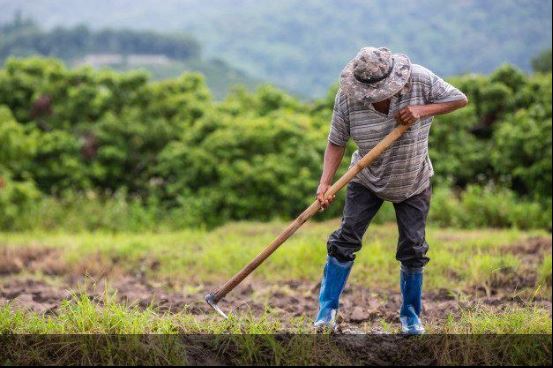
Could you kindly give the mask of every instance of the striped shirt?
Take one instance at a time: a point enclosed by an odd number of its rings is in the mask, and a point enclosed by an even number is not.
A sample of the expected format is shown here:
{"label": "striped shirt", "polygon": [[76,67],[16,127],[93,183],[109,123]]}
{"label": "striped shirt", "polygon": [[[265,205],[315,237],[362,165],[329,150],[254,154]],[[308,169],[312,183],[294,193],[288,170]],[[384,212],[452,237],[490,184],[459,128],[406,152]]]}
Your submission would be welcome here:
{"label": "striped shirt", "polygon": [[[419,65],[413,64],[410,78],[407,89],[391,98],[388,115],[381,113],[360,101],[351,101],[339,90],[336,97],[328,141],[339,146],[345,146],[351,136],[358,148],[352,156],[350,168],[396,127],[397,123],[394,117],[398,111],[410,105],[420,105],[449,102],[465,98],[463,93],[427,69]],[[428,152],[428,138],[433,116],[418,121],[386,151],[368,167],[363,170],[352,180],[365,186],[382,199],[397,203],[421,193],[430,185],[430,179],[434,173]]]}

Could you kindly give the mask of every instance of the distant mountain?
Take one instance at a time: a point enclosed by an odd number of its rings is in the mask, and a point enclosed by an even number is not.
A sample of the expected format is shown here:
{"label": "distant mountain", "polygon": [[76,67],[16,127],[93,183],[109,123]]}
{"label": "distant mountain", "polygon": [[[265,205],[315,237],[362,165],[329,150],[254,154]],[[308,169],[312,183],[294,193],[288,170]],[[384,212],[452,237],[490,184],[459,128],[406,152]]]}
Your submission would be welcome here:
{"label": "distant mountain", "polygon": [[222,99],[231,87],[238,84],[251,88],[259,83],[242,72],[231,67],[224,61],[212,58],[202,59],[200,46],[196,40],[184,34],[167,34],[141,30],[112,30],[108,29],[93,31],[82,25],[69,28],[57,27],[45,32],[31,20],[18,16],[6,23],[0,23],[0,66],[7,57],[24,57],[36,55],[60,58],[72,67],[89,66],[96,68],[109,68],[122,71],[138,69],[144,69],[150,72],[155,79],[175,77],[187,71],[201,72],[216,99]]}
{"label": "distant mountain", "polygon": [[47,27],[58,25],[74,25],[84,22],[95,28],[110,27],[190,32],[200,41],[207,55],[219,58],[261,80],[267,80],[307,96],[322,96],[338,77],[342,66],[364,45],[388,46],[396,51],[407,53],[414,62],[423,64],[443,75],[449,75],[470,72],[490,72],[500,64],[508,62],[530,71],[530,59],[542,50],[552,46],[551,0],[371,0],[201,0],[32,0],[26,1],[0,0],[0,22],[10,19],[19,8],[25,16],[31,16]]}

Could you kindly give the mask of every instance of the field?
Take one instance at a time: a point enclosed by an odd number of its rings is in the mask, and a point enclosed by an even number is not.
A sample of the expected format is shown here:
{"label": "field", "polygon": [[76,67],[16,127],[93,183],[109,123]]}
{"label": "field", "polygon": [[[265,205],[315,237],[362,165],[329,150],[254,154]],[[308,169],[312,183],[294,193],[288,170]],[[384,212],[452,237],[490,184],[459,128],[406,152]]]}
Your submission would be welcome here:
{"label": "field", "polygon": [[[338,225],[337,221],[307,224],[222,303],[223,309],[232,313],[237,322],[231,326],[221,323],[203,301],[203,296],[223,282],[250,260],[283,228],[284,223],[233,223],[212,231],[186,231],[171,233],[124,234],[94,233],[4,233],[0,235],[0,303],[3,307],[0,322],[0,332],[82,333],[221,332],[228,328],[235,332],[306,332],[316,309],[318,283],[324,261],[326,236]],[[425,317],[430,333],[551,333],[551,235],[542,231],[524,232],[513,230],[460,230],[431,228],[428,235],[431,261],[426,273]],[[399,306],[398,265],[394,258],[396,231],[394,224],[372,226],[365,239],[364,249],[359,254],[343,299],[343,325],[346,332],[398,333],[397,312]],[[64,319],[68,314],[83,313],[86,306],[96,313],[105,308],[116,308],[122,324],[84,323],[78,319]],[[9,308],[18,314],[6,313]]]}
{"label": "field", "polygon": [[[212,231],[192,230],[170,233],[0,233],[0,334],[222,334],[229,333],[252,334],[313,333],[310,326],[317,307],[318,284],[325,256],[325,238],[338,224],[337,220],[307,224],[236,290],[220,303],[224,311],[232,313],[229,321],[222,321],[203,301],[204,294],[218,286],[250,260],[284,227],[285,223],[232,223]],[[456,230],[430,227],[428,234],[431,260],[426,273],[424,318],[428,332],[435,334],[552,334],[551,285],[551,234],[542,231],[526,232],[515,230]],[[391,334],[399,332],[398,313],[399,306],[398,265],[394,258],[396,235],[395,224],[372,225],[366,236],[363,249],[358,256],[343,301],[340,318],[342,334]]]}

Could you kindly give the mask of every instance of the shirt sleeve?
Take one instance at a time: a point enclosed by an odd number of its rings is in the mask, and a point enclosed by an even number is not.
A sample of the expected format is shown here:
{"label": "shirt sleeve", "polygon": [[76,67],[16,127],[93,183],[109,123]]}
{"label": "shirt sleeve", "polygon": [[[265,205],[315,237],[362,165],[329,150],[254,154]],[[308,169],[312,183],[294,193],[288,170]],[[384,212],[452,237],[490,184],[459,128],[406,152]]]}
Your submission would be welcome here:
{"label": "shirt sleeve", "polygon": [[429,87],[426,92],[426,100],[430,103],[442,103],[455,101],[463,99],[467,99],[466,98],[465,94],[458,89],[447,82],[438,76],[431,72],[429,72],[429,82],[428,80]]}
{"label": "shirt sleeve", "polygon": [[334,105],[332,118],[330,132],[328,137],[328,141],[338,146],[345,146],[350,138],[350,132],[349,115],[346,96],[339,90],[336,96]]}

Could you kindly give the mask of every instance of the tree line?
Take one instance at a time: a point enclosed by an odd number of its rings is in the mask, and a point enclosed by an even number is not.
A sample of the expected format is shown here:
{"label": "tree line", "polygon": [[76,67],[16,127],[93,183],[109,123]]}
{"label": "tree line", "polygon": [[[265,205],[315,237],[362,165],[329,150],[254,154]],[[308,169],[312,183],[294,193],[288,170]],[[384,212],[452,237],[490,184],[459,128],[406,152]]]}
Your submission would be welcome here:
{"label": "tree line", "polygon": [[55,57],[68,61],[92,53],[114,53],[126,55],[131,54],[160,54],[176,60],[187,60],[199,58],[201,53],[200,44],[193,38],[182,33],[172,34],[163,34],[150,31],[118,30],[107,29],[94,31],[83,25],[70,28],[57,27],[49,31],[44,31],[37,26],[35,22],[29,19],[25,19],[18,15],[10,22],[0,26],[0,62],[11,56],[22,57],[36,55]]}
{"label": "tree line", "polygon": [[[170,80],[152,81],[142,72],[120,73],[108,70],[96,71],[86,68],[71,70],[52,58],[8,59],[0,74],[0,229],[13,230],[42,226],[48,228],[72,223],[68,216],[83,218],[77,227],[127,229],[171,222],[169,227],[192,226],[215,226],[231,220],[265,220],[294,217],[311,202],[319,179],[336,87],[331,88],[326,97],[310,102],[304,102],[268,84],[251,93],[238,87],[222,102],[214,102],[201,74],[189,73]],[[551,72],[528,75],[506,64],[489,75],[464,75],[450,80],[468,95],[471,103],[467,108],[435,119],[430,138],[430,153],[435,169],[436,197],[431,215],[435,223],[447,226],[516,226],[526,228],[551,228],[552,125],[551,121]],[[322,218],[340,216],[341,205],[334,205]],[[134,224],[114,225],[124,219]],[[348,162],[343,162],[339,175],[347,168]]]}

